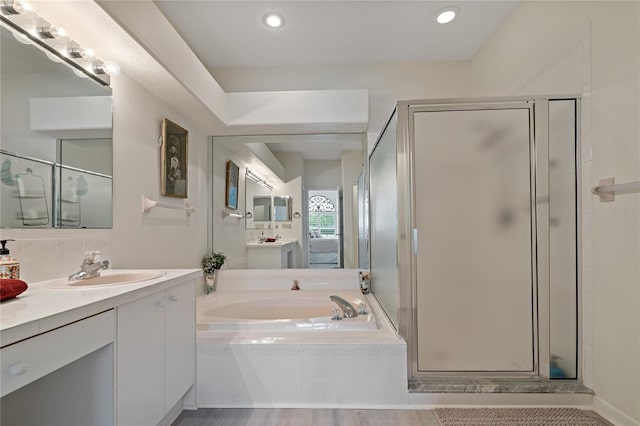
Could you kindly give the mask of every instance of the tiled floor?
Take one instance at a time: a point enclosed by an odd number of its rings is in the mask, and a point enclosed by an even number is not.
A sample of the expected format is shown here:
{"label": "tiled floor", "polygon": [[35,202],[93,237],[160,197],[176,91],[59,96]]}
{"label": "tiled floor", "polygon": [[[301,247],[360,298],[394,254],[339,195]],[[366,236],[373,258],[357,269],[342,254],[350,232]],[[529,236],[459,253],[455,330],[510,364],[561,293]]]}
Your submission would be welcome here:
{"label": "tiled floor", "polygon": [[[441,426],[431,410],[371,410],[347,409],[248,409],[201,409],[194,411],[184,411],[173,424],[173,426]],[[588,415],[596,418],[601,421],[603,426],[612,426],[606,421],[593,412],[587,411]]]}

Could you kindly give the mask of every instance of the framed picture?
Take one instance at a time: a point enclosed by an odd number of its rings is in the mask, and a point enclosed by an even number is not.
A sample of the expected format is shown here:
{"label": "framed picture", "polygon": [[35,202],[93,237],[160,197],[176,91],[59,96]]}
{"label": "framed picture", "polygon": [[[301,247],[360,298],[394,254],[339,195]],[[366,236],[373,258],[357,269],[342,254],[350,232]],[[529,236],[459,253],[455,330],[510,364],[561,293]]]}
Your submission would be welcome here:
{"label": "framed picture", "polygon": [[175,123],[164,117],[162,121],[161,173],[161,195],[180,198],[187,198],[188,194],[188,187],[187,183],[188,171],[188,131]]}
{"label": "framed picture", "polygon": [[238,207],[238,189],[239,171],[239,167],[230,160],[227,162],[226,173],[226,207],[236,210]]}

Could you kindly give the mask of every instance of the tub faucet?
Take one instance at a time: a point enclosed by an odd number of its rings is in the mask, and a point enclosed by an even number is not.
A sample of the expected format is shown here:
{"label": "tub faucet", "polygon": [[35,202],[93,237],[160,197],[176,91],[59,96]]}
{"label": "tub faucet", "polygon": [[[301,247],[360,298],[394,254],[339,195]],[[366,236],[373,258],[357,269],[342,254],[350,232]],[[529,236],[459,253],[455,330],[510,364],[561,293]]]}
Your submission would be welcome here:
{"label": "tub faucet", "polygon": [[73,274],[68,277],[69,281],[76,280],[82,280],[100,276],[100,269],[107,269],[109,266],[109,260],[98,261],[98,259],[100,252],[91,250],[86,252],[80,271]]}
{"label": "tub faucet", "polygon": [[334,302],[339,306],[343,313],[343,317],[350,318],[357,317],[358,313],[354,307],[349,302],[342,298],[336,295],[331,295],[330,300]]}

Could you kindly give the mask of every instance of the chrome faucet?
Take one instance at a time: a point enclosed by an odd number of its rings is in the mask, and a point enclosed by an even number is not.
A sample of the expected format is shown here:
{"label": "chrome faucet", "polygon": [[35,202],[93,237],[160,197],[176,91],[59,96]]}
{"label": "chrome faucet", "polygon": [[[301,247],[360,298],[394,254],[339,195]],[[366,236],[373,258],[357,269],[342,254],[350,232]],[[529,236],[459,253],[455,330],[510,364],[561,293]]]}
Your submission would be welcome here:
{"label": "chrome faucet", "polygon": [[82,280],[100,276],[100,269],[107,269],[109,266],[109,260],[100,261],[98,260],[100,252],[98,251],[86,251],[84,259],[80,271],[73,274],[68,277],[69,281],[76,280]]}
{"label": "chrome faucet", "polygon": [[349,302],[342,298],[336,295],[330,295],[330,300],[334,302],[339,306],[343,313],[343,317],[350,318],[357,317],[358,313],[354,307]]}

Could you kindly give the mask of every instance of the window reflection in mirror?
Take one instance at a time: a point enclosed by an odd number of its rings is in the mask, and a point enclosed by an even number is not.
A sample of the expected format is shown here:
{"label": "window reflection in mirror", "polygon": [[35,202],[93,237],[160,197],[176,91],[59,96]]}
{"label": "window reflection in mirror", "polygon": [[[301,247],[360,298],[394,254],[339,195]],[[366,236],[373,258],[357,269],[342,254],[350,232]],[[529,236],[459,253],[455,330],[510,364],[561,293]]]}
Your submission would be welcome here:
{"label": "window reflection in mirror", "polygon": [[1,27],[0,74],[2,152],[0,158],[2,177],[0,184],[0,226],[40,228],[54,227],[107,228],[112,227],[112,154],[111,89],[86,78],[81,78],[66,65],[54,62],[35,46],[18,42],[7,28]]}

